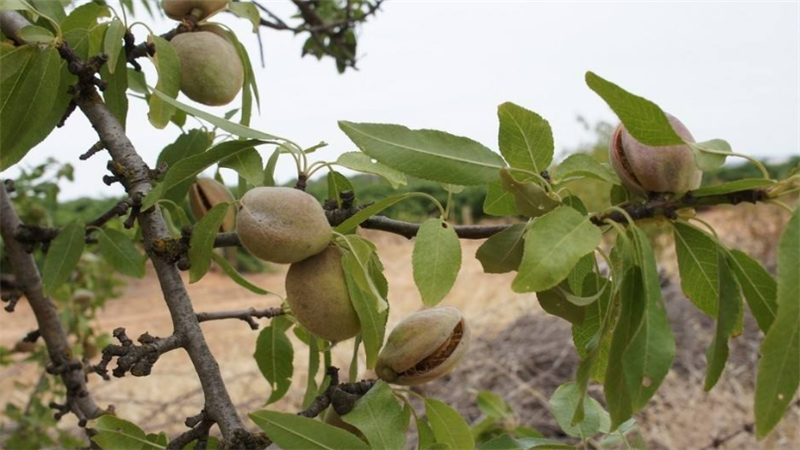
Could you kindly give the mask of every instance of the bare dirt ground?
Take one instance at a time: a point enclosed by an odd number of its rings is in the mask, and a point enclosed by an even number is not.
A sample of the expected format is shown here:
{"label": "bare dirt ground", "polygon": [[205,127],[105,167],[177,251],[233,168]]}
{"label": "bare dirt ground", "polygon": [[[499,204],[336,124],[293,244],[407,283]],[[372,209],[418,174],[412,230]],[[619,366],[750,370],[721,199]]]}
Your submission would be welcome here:
{"label": "bare dirt ground", "polygon": [[[536,426],[552,436],[556,433],[545,402],[556,386],[573,378],[577,360],[567,323],[541,312],[534,295],[518,295],[509,289],[513,275],[485,275],[474,255],[482,241],[463,241],[463,266],[455,287],[444,303],[459,307],[474,327],[472,352],[452,376],[425,387],[425,392],[453,403],[472,421],[480,418],[474,404],[474,391],[489,389],[501,394],[516,410],[521,423]],[[718,386],[708,394],[702,388],[705,365],[704,351],[713,333],[713,323],[691,308],[674,283],[664,289],[680,353],[674,367],[655,399],[638,416],[642,434],[652,449],[701,449],[717,438],[737,431],[753,420],[752,405],[755,365],[761,334],[752,323],[732,347],[731,360]],[[119,416],[133,421],[149,432],[164,431],[174,434],[184,430],[183,420],[202,409],[202,393],[188,357],[176,350],[161,357],[150,376],[142,378],[127,377],[106,382],[92,375],[89,386],[100,405],[113,404]],[[244,321],[213,321],[202,325],[212,351],[216,355],[232,397],[242,414],[259,409],[271,391],[252,358],[257,335]],[[787,218],[773,208],[738,206],[735,214],[724,208],[701,216],[716,227],[726,245],[745,250],[763,261],[768,268],[774,269],[775,245]],[[122,298],[110,302],[96,324],[106,332],[123,325],[131,338],[146,332],[158,337],[171,333],[171,322],[153,273],[142,280],[131,280]],[[422,307],[411,276],[411,242],[400,237],[372,232],[367,236],[376,242],[390,287],[389,296],[392,307],[388,329],[404,316]],[[278,298],[253,295],[217,272],[188,287],[197,312],[280,305]],[[748,432],[741,432],[718,449],[771,450],[800,448],[800,408],[794,408],[770,438],[758,444]],[[31,364],[17,364],[0,371],[0,405],[12,401],[22,405],[39,375]],[[0,344],[11,346],[36,325],[28,306],[21,304],[13,315],[1,315]],[[292,391],[273,407],[288,411],[299,411],[306,379],[305,372],[307,353],[305,346],[295,341],[295,375]],[[250,280],[263,288],[284,294],[283,281],[286,267],[278,267],[275,272],[247,276]],[[346,372],[353,346],[347,342],[334,350],[334,365]],[[666,250],[663,266],[668,274],[675,272],[674,254]],[[65,418],[63,426],[74,426],[74,418]],[[669,236],[661,236],[659,242],[668,246]]]}

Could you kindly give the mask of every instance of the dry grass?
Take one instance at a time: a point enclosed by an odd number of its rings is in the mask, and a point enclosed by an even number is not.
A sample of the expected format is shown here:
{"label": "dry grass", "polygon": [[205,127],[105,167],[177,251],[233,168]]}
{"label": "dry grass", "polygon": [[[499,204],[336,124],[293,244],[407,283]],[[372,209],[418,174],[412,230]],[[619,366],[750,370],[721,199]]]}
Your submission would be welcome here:
{"label": "dry grass", "polygon": [[[426,392],[453,402],[470,420],[479,417],[473,403],[475,390],[493,389],[516,408],[521,422],[539,427],[544,433],[558,433],[546,409],[546,400],[558,384],[573,378],[577,360],[566,323],[542,313],[533,295],[514,294],[509,288],[512,275],[485,275],[473,255],[481,242],[464,241],[463,246],[463,266],[457,284],[444,303],[459,307],[473,326],[473,348],[454,376],[426,387]],[[667,298],[680,353],[676,365],[656,397],[639,417],[643,434],[652,448],[681,450],[705,447],[715,436],[724,435],[752,421],[753,376],[760,333],[752,324],[733,346],[731,361],[719,385],[709,394],[701,390],[705,366],[704,350],[714,330],[710,321],[692,309],[673,284]],[[162,356],[149,377],[113,379],[108,383],[91,376],[90,387],[100,404],[114,404],[120,416],[134,421],[149,431],[165,430],[174,434],[183,430],[182,420],[202,408],[202,395],[189,359],[180,351]],[[203,323],[209,345],[217,358],[233,399],[243,413],[260,408],[270,392],[252,357],[257,334],[241,321]],[[774,267],[774,246],[787,218],[773,208],[740,206],[734,212],[725,208],[701,215],[718,229],[725,243],[743,249]],[[96,324],[105,331],[123,325],[132,337],[147,331],[154,335],[168,335],[172,325],[153,274],[143,280],[131,282],[122,299],[110,303]],[[376,243],[389,280],[392,309],[389,328],[407,314],[422,307],[411,276],[411,243],[400,237],[373,232],[366,235]],[[196,311],[278,306],[276,298],[255,296],[216,272],[189,288]],[[779,431],[759,445],[745,432],[727,443],[724,449],[800,449],[800,416],[795,409],[784,421]],[[32,386],[38,376],[33,365],[18,364],[0,371],[0,403],[24,403],[28,395],[24,385]],[[290,412],[299,409],[306,380],[307,350],[295,340],[295,375],[293,390],[274,407]],[[13,315],[3,315],[0,344],[11,345],[35,326],[31,311],[23,303]],[[250,276],[251,281],[265,288],[283,294],[284,266],[274,273]],[[353,345],[346,342],[334,350],[334,365],[347,369]],[[668,251],[665,263],[668,273],[675,273]],[[74,419],[64,419],[64,426],[74,426]]]}

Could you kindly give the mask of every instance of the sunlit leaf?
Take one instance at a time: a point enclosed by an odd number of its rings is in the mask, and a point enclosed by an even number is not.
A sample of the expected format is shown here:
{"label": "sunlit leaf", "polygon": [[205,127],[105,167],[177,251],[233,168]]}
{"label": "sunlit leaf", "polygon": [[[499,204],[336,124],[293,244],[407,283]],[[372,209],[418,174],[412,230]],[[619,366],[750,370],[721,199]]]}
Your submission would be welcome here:
{"label": "sunlit leaf", "polygon": [[474,140],[434,130],[412,130],[399,125],[357,123],[340,121],[339,126],[362,151],[383,164],[406,174],[429,180],[466,186],[490,183],[496,179],[498,170],[506,166],[499,155]]}
{"label": "sunlit leaf", "polygon": [[137,250],[131,238],[124,233],[113,229],[102,229],[99,233],[99,249],[101,254],[108,263],[117,271],[125,275],[137,278],[142,278],[145,274],[145,256]]}
{"label": "sunlit leaf", "polygon": [[211,255],[214,249],[213,245],[216,237],[231,205],[225,201],[217,204],[212,208],[196,223],[192,229],[188,254],[191,265],[189,270],[190,274],[190,283],[194,283],[202,279],[209,269],[211,264]]}
{"label": "sunlit leaf", "polygon": [[447,444],[453,449],[470,449],[474,448],[475,444],[471,433],[469,427],[461,415],[454,409],[445,403],[438,400],[427,398],[425,401],[425,411],[437,442]]}
{"label": "sunlit leaf", "polygon": [[572,269],[583,256],[591,252],[600,244],[601,236],[599,228],[592,224],[589,219],[570,207],[562,206],[540,217],[530,225],[525,233],[525,243],[523,257],[517,275],[512,284],[514,292],[539,292],[553,287],[566,278]]}
{"label": "sunlit leaf", "polygon": [[261,372],[272,388],[272,392],[266,404],[273,403],[283,397],[288,391],[292,381],[294,351],[291,342],[286,335],[286,331],[291,327],[291,322],[283,316],[279,316],[272,319],[270,325],[261,331],[256,342],[256,348],[254,357]]}
{"label": "sunlit leaf", "polygon": [[461,248],[459,239],[452,225],[447,223],[440,219],[428,219],[421,225],[416,237],[412,257],[413,277],[421,296],[423,303],[429,307],[437,305],[453,287],[461,266]]}
{"label": "sunlit leaf", "polygon": [[373,450],[388,450],[403,449],[405,445],[405,428],[402,409],[390,386],[380,379],[364,396],[357,400],[353,409],[341,418],[347,423],[355,427],[362,432]]}
{"label": "sunlit leaf", "polygon": [[499,147],[502,154],[511,167],[522,169],[538,173],[545,171],[552,161],[554,149],[552,131],[547,121],[537,114],[512,103],[508,102],[502,104],[498,107],[499,129]]}

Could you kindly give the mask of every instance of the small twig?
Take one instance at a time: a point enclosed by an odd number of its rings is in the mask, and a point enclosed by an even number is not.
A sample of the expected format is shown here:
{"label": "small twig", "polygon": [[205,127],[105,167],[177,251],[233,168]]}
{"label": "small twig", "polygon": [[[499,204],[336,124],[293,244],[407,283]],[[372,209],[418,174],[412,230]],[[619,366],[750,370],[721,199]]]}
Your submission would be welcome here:
{"label": "small twig", "polygon": [[[102,141],[98,141],[90,147],[90,149],[83,154],[79,156],[79,159],[83,161],[88,160],[92,156],[97,153],[105,149],[105,145]],[[73,108],[74,110],[74,105]]]}
{"label": "small twig", "polygon": [[185,424],[189,429],[171,441],[166,449],[181,449],[185,447],[193,441],[197,441],[194,449],[205,449],[208,441],[210,429],[215,423],[206,413],[205,408],[197,415],[186,418]]}
{"label": "small twig", "polygon": [[203,312],[197,313],[197,318],[198,322],[203,322],[215,320],[234,319],[238,319],[247,322],[253,330],[258,330],[259,324],[253,319],[262,318],[273,318],[285,314],[284,310],[278,307],[268,308],[260,310],[251,307],[245,310],[210,312]]}

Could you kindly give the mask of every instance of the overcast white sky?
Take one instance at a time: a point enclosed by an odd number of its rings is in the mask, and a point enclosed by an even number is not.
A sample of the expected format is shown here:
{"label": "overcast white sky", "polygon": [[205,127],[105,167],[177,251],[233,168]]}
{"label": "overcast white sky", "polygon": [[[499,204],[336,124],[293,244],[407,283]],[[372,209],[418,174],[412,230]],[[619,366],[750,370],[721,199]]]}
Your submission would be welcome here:
{"label": "overcast white sky", "polygon": [[[396,123],[415,128],[434,128],[476,139],[490,148],[497,149],[496,106],[508,100],[535,111],[548,119],[553,129],[558,152],[590,138],[575,118],[616,121],[614,114],[582,81],[587,69],[652,100],[687,124],[697,139],[725,138],[736,151],[764,157],[784,157],[800,154],[800,7],[798,2],[690,3],[447,2],[388,0],[381,13],[362,28],[359,43],[360,71],[337,75],[333,61],[299,57],[304,38],[264,29],[266,68],[259,67],[257,38],[248,32],[250,23],[225,15],[219,19],[235,28],[252,53],[262,97],[261,114],[252,121],[252,127],[289,138],[307,147],[323,140],[331,144],[317,156],[333,161],[338,153],[356,149],[336,126],[337,120]],[[100,179],[108,157],[104,152],[83,163],[77,158],[98,139],[83,115],[74,113],[70,120],[30,153],[23,164],[32,166],[51,156],[76,166],[76,182],[62,185],[63,198],[122,195],[121,186],[106,187]],[[174,125],[157,131],[148,124],[144,102],[132,98],[127,124],[130,137],[147,162],[153,165],[160,150],[180,133]],[[295,177],[293,165],[287,160],[278,165],[279,182]],[[265,2],[285,17],[294,10],[287,0]],[[166,32],[174,23],[160,19],[152,27],[158,32]],[[16,170],[11,168],[2,177],[14,177]],[[231,106],[217,109],[220,115]]]}

